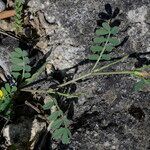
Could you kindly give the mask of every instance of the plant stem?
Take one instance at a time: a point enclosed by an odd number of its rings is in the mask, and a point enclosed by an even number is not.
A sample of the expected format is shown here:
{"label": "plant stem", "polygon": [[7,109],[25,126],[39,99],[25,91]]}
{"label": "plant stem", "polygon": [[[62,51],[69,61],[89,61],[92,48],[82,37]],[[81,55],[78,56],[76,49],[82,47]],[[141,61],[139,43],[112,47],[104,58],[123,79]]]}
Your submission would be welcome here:
{"label": "plant stem", "polygon": [[98,69],[93,70],[93,72],[98,72],[111,66],[123,61],[128,58],[128,54],[127,56],[125,56],[122,58],[118,60],[107,65],[105,65]]}
{"label": "plant stem", "polygon": [[133,74],[134,72],[134,70],[129,71],[131,70],[127,71],[121,71],[107,72],[91,72],[85,75],[81,76],[80,77],[67,82],[60,85],[57,87],[60,88],[70,84],[80,80],[83,79],[84,79],[91,76],[102,75],[110,75],[125,74]]}
{"label": "plant stem", "polygon": [[90,76],[92,73],[90,73],[92,72],[88,73],[77,78],[62,84],[57,87],[60,88],[72,83],[76,83],[75,82]]}
{"label": "plant stem", "polygon": [[46,90],[31,90],[25,89],[21,89],[21,91],[35,93],[42,93],[40,94],[44,93],[57,94],[60,96],[62,96],[68,98],[73,98],[78,97],[79,94],[73,95],[72,95],[65,93],[58,92],[52,89]]}
{"label": "plant stem", "polygon": [[128,74],[132,74],[136,71],[132,70],[128,70],[130,71],[120,71],[106,72],[94,72],[91,74],[92,76],[103,75],[115,75]]}
{"label": "plant stem", "polygon": [[110,37],[110,34],[112,33],[109,32],[107,39],[103,48],[98,59],[92,69],[91,72],[93,72],[93,71],[97,66],[100,60],[101,59],[104,52],[106,48],[108,41]]}
{"label": "plant stem", "polygon": [[129,56],[126,56],[122,58],[123,59],[118,60],[115,62],[113,62],[100,68],[101,69],[95,69],[92,74],[92,72],[91,72],[77,78],[67,82],[58,86],[59,88],[67,85],[73,83],[77,81],[85,78],[90,76],[94,73],[98,72],[111,66],[115,64],[120,62],[121,61],[122,61],[128,57]]}
{"label": "plant stem", "polygon": [[25,89],[21,89],[21,91],[35,93],[54,93],[54,90],[53,89],[45,90],[37,90]]}

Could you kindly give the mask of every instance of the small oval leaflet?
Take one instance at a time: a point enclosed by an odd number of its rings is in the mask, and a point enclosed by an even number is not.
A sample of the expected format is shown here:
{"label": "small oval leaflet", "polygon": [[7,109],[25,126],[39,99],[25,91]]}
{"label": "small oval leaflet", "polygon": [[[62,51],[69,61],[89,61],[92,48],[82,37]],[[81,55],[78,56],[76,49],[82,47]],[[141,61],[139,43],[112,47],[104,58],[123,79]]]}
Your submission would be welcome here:
{"label": "small oval leaflet", "polygon": [[111,27],[110,26],[107,22],[103,22],[105,23],[102,23],[103,28],[108,31],[110,31]]}
{"label": "small oval leaflet", "polygon": [[109,34],[109,31],[103,28],[98,29],[96,31],[96,35],[99,35],[97,36],[101,35],[105,35]]}

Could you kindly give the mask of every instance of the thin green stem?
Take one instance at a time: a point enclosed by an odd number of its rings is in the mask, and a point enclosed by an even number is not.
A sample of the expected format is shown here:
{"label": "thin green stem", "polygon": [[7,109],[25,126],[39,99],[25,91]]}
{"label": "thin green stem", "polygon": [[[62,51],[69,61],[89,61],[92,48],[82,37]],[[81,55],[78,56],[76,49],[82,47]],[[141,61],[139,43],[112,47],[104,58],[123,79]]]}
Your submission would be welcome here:
{"label": "thin green stem", "polygon": [[128,70],[130,71],[121,71],[107,72],[92,72],[85,75],[81,76],[80,77],[67,82],[62,84],[57,87],[60,88],[73,83],[79,81],[79,80],[87,78],[92,76],[101,75],[110,75],[125,74],[132,74],[136,71],[132,70]]}
{"label": "thin green stem", "polygon": [[118,60],[107,65],[105,65],[98,69],[96,69],[92,72],[98,72],[107,68],[118,63],[123,61],[128,58],[128,54],[127,56],[125,56],[122,58]]}
{"label": "thin green stem", "polygon": [[112,33],[109,32],[107,39],[103,48],[98,59],[92,69],[91,72],[93,72],[93,71],[97,66],[102,57],[103,54],[105,50],[108,43],[108,41],[110,37],[110,34]]}
{"label": "thin green stem", "polygon": [[52,89],[46,90],[31,90],[25,89],[21,89],[21,91],[35,93],[42,93],[40,94],[44,93],[57,94],[64,97],[69,98],[73,98],[78,97],[79,94],[72,95],[65,93],[58,92]]}
{"label": "thin green stem", "polygon": [[25,69],[25,63],[24,56],[22,57],[23,59],[23,65],[24,63],[23,68],[22,77],[22,81],[24,79]]}
{"label": "thin green stem", "polygon": [[53,89],[45,90],[35,90],[25,89],[21,89],[21,91],[35,93],[55,93]]}
{"label": "thin green stem", "polygon": [[77,78],[62,84],[57,87],[60,88],[72,83],[76,83],[75,82],[90,76],[92,74],[90,73],[92,72],[88,73]]}
{"label": "thin green stem", "polygon": [[130,71],[121,71],[107,72],[95,72],[91,74],[92,76],[105,75],[115,75],[128,74],[132,74],[136,71],[132,70],[128,70]]}
{"label": "thin green stem", "polygon": [[[67,85],[72,83],[76,83],[75,82],[85,78],[91,76],[92,72],[88,73],[84,75],[72,80],[62,84],[58,86],[59,88]],[[117,61],[104,66],[99,69],[94,70],[93,72],[98,72],[111,66],[115,64],[120,62],[121,61],[122,61],[128,57],[129,56],[126,56],[122,58],[123,59],[117,60]]]}

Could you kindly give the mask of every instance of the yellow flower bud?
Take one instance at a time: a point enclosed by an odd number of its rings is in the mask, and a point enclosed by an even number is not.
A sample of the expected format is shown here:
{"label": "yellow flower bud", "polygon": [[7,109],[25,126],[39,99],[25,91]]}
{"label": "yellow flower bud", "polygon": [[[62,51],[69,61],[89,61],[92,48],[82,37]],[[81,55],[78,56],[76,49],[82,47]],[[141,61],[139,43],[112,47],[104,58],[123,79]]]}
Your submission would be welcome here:
{"label": "yellow flower bud", "polygon": [[4,94],[2,90],[0,90],[0,100],[2,100],[4,96]]}

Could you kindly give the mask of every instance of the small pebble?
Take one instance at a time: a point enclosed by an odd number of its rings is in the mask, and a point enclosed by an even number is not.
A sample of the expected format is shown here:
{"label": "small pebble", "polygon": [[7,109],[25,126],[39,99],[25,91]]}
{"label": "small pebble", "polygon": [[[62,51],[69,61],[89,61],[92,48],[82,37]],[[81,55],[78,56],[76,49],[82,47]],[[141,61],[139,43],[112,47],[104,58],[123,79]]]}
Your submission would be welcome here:
{"label": "small pebble", "polygon": [[1,0],[0,1],[0,12],[4,11],[6,7],[4,2]]}

